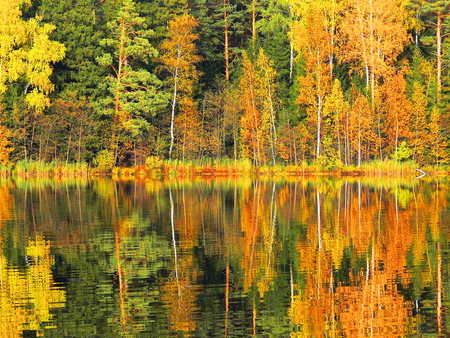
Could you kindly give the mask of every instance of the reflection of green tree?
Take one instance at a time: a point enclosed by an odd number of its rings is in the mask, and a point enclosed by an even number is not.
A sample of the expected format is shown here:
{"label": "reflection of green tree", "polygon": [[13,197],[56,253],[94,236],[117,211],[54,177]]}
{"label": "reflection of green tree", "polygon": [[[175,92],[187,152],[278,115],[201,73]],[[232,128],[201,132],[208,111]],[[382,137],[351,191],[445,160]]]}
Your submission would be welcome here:
{"label": "reflection of green tree", "polygon": [[155,311],[159,300],[158,289],[154,282],[158,278],[158,274],[166,267],[171,256],[170,243],[155,234],[150,228],[150,223],[137,213],[133,214],[125,223],[129,230],[128,236],[122,237],[120,247],[123,272],[126,283],[126,289],[124,302],[127,322],[126,331],[122,331],[120,320],[119,297],[117,275],[117,265],[114,234],[110,231],[97,231],[88,246],[71,247],[63,249],[60,255],[61,263],[55,273],[62,278],[66,279],[66,288],[68,294],[66,308],[57,314],[57,324],[58,328],[48,333],[55,337],[89,337],[96,336],[115,337],[123,335],[133,336],[141,332],[158,332],[164,329],[164,312]]}

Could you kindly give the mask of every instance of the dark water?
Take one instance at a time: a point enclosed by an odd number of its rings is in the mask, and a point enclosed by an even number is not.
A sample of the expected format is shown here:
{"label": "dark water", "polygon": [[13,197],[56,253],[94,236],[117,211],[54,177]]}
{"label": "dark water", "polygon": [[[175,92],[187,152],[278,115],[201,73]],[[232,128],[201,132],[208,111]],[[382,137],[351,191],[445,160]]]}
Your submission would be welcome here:
{"label": "dark water", "polygon": [[450,182],[446,180],[391,180],[379,179],[309,179],[266,181],[246,179],[215,179],[121,182],[105,179],[85,181],[69,180],[0,180],[0,337],[248,337],[446,337],[450,334],[449,297]]}

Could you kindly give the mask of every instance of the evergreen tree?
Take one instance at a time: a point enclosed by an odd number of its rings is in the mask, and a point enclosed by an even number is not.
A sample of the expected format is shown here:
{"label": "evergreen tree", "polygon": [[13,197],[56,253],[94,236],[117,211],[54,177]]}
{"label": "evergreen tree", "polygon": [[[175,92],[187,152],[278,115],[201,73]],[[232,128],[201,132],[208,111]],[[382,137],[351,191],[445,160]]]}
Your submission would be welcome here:
{"label": "evergreen tree", "polygon": [[422,8],[422,10],[428,22],[432,21],[432,25],[435,30],[435,37],[434,42],[436,47],[435,51],[436,57],[436,67],[437,89],[437,100],[440,101],[443,84],[443,60],[444,56],[443,49],[443,45],[444,39],[450,35],[450,20],[445,20],[450,17],[450,3],[446,0],[427,0]]}
{"label": "evergreen tree", "polygon": [[101,102],[104,107],[103,112],[112,116],[112,130],[110,147],[116,154],[116,158],[122,152],[135,145],[130,145],[130,141],[141,138],[150,131],[150,118],[156,115],[158,109],[166,104],[166,95],[160,90],[161,82],[157,77],[144,68],[139,62],[147,60],[158,55],[157,50],[149,43],[148,36],[152,33],[143,26],[144,19],[139,16],[135,9],[135,3],[131,0],[124,0],[122,5],[118,11],[116,18],[107,25],[110,31],[109,38],[102,40],[102,44],[111,51],[98,58],[98,62],[103,65],[110,65],[112,72],[103,83],[111,94]]}
{"label": "evergreen tree", "polygon": [[106,19],[103,6],[98,1],[90,0],[84,0],[78,1],[75,7],[72,1],[60,1],[42,0],[41,4],[38,10],[41,14],[44,21],[55,25],[56,29],[52,32],[51,37],[56,40],[64,44],[66,48],[66,57],[57,64],[53,77],[56,88],[58,92],[66,90],[70,92],[75,92],[79,96],[89,97],[101,95],[105,93],[99,91],[98,85],[106,75],[108,70],[106,66],[99,66],[95,58],[103,53],[99,42],[105,37],[106,25]]}

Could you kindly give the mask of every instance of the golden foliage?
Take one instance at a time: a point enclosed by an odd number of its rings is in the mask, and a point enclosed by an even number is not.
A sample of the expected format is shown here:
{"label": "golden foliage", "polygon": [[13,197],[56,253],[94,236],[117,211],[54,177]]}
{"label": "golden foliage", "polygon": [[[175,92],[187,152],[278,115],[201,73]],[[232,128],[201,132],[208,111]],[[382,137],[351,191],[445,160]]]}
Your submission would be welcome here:
{"label": "golden foliage", "polygon": [[24,78],[31,90],[26,96],[26,100],[29,106],[39,112],[49,105],[50,101],[46,95],[54,89],[53,85],[49,78],[52,73],[52,69],[50,64],[61,60],[65,54],[65,48],[61,43],[52,41],[49,38],[50,33],[56,28],[53,25],[40,23],[41,18],[37,17],[24,21],[21,17],[22,13],[20,7],[24,3],[29,3],[29,1],[10,0],[4,1],[0,7],[0,21],[3,23],[0,26],[0,63],[1,67],[0,78],[0,96],[6,91],[8,84],[12,83]]}
{"label": "golden foliage", "polygon": [[37,236],[34,240],[30,240],[25,251],[31,262],[25,273],[8,266],[8,262],[6,256],[0,255],[0,274],[2,277],[2,284],[0,290],[0,307],[2,314],[0,317],[0,337],[13,338],[22,336],[23,330],[34,330],[42,333],[44,328],[43,324],[52,321],[53,318],[52,309],[63,307],[65,302],[65,291],[55,287],[52,276],[52,267],[54,263],[54,258],[50,252],[50,243],[41,236]]}
{"label": "golden foliage", "polygon": [[370,83],[373,91],[375,78],[386,76],[392,72],[392,67],[398,56],[403,50],[405,44],[408,40],[405,23],[406,15],[405,2],[400,0],[375,0],[371,1],[345,0],[345,6],[344,17],[340,26],[340,43],[338,51],[340,62],[351,62],[354,70],[366,75],[367,86]]}
{"label": "golden foliage", "polygon": [[199,74],[195,67],[196,63],[201,62],[201,58],[197,53],[195,42],[199,37],[195,30],[199,23],[192,15],[187,14],[183,14],[173,18],[169,23],[168,32],[168,38],[162,42],[160,47],[161,57],[161,62],[175,78],[173,80],[178,82],[178,87],[180,91],[188,94],[192,93],[194,83],[197,79]]}
{"label": "golden foliage", "polygon": [[244,114],[241,119],[241,135],[243,154],[245,158],[252,159],[256,165],[260,165],[268,160],[269,156],[273,158],[276,146],[275,112],[276,106],[276,91],[275,78],[276,74],[272,66],[272,62],[264,53],[261,48],[256,61],[252,61],[244,51],[243,56],[243,73],[240,83],[243,105]]}

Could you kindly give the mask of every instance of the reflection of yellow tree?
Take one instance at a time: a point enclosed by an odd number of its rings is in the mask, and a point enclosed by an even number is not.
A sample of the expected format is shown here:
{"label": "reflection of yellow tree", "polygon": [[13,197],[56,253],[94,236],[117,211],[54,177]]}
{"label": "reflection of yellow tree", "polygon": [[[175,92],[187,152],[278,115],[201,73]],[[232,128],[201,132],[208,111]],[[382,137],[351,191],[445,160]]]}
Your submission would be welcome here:
{"label": "reflection of yellow tree", "polygon": [[168,313],[168,317],[171,329],[177,331],[185,333],[187,335],[191,334],[197,327],[197,319],[195,315],[198,313],[199,309],[196,303],[196,299],[199,292],[199,286],[195,284],[198,277],[192,252],[180,256],[177,262],[178,270],[173,277],[162,286],[161,290],[163,295],[162,300],[165,305],[165,307],[169,309]]}
{"label": "reflection of yellow tree", "polygon": [[[375,337],[395,337],[413,333],[412,327],[407,320],[412,305],[400,294],[397,283],[410,284],[411,278],[405,269],[407,252],[413,247],[415,236],[412,227],[412,208],[408,205],[415,202],[413,197],[403,198],[395,189],[381,198],[382,191],[374,191],[357,182],[357,184],[344,185],[342,195],[334,196],[327,192],[324,186],[317,185],[315,198],[307,197],[307,208],[315,211],[315,218],[308,221],[306,236],[297,243],[300,259],[300,270],[306,274],[306,284],[297,286],[289,311],[293,324],[299,326],[301,330],[296,336],[315,337],[326,335],[352,337],[362,337],[368,334]],[[365,262],[358,270],[351,270],[345,284],[336,284],[334,270],[338,267],[343,257],[344,248],[351,250],[352,266],[357,260]],[[325,198],[334,200],[324,202]]]}
{"label": "reflection of yellow tree", "polygon": [[43,323],[47,323],[52,321],[53,317],[51,310],[57,308],[63,307],[65,300],[65,292],[55,287],[53,281],[51,269],[54,263],[54,258],[50,253],[50,243],[41,236],[37,236],[34,240],[30,241],[26,249],[26,253],[30,263],[28,270],[24,273],[16,269],[8,267],[8,262],[5,256],[0,255],[0,274],[1,278],[0,293],[0,307],[2,314],[0,317],[0,337],[20,337],[23,330],[29,330],[36,331],[38,335],[43,334]]}
{"label": "reflection of yellow tree", "polygon": [[410,313],[410,306],[399,292],[392,276],[382,271],[377,271],[366,281],[362,281],[360,286],[338,287],[335,294],[336,310],[339,314],[338,318],[340,323],[340,336],[349,337],[367,337],[368,333],[372,337],[402,337],[411,332],[407,332],[407,317]]}
{"label": "reflection of yellow tree", "polygon": [[[13,204],[13,199],[11,194],[10,193],[9,188],[10,184],[0,184],[0,202],[1,200],[0,207],[0,229],[1,229],[5,221],[10,219],[11,217],[11,212]],[[1,235],[0,237],[0,243],[1,241]]]}
{"label": "reflection of yellow tree", "polygon": [[[275,275],[274,266],[274,261],[276,244],[275,233],[276,213],[275,186],[268,189],[269,185],[263,184],[260,182],[255,182],[254,189],[245,193],[243,197],[243,204],[241,210],[241,230],[243,234],[242,243],[243,254],[241,264],[244,271],[244,291],[247,292],[252,285],[256,285],[261,295],[270,289],[271,283]],[[270,196],[270,200],[265,200],[264,196]]]}
{"label": "reflection of yellow tree", "polygon": [[[170,214],[172,234],[172,240],[174,260],[174,267],[172,275],[161,287],[162,299],[163,304],[168,310],[168,319],[172,330],[181,332],[186,335],[191,335],[193,331],[197,328],[197,317],[199,309],[195,302],[200,288],[197,281],[199,268],[196,265],[194,257],[194,249],[197,244],[197,240],[199,233],[199,226],[201,223],[201,213],[192,212],[195,210],[203,210],[200,202],[193,198],[185,198],[185,193],[183,189],[178,205],[181,206],[182,211],[176,219],[175,215],[175,205],[171,190],[170,192]],[[180,237],[178,241],[176,238],[175,233],[176,229]]]}

